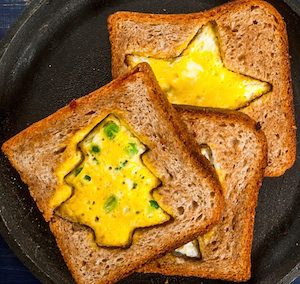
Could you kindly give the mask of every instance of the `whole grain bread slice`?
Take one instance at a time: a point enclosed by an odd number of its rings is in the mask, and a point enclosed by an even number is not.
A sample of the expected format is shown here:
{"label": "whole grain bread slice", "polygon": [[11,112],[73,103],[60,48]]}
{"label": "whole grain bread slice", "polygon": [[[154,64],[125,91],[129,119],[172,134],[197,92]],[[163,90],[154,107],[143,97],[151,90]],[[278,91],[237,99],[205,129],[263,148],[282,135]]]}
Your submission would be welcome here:
{"label": "whole grain bread slice", "polygon": [[149,14],[129,12],[117,12],[109,17],[108,22],[112,52],[112,73],[114,78],[127,71],[129,67],[126,63],[126,56],[131,54],[161,58],[169,58],[177,56],[185,49],[202,26],[210,22],[216,23],[223,60],[226,67],[230,70],[268,82],[272,85],[272,91],[255,100],[248,106],[239,110],[248,115],[260,124],[267,137],[268,145],[268,165],[265,172],[265,176],[279,176],[292,166],[295,160],[296,143],[295,124],[293,109],[292,91],[288,47],[288,41],[285,24],[281,16],[273,6],[266,2],[258,0],[236,0],[204,12],[189,14],[169,15]]}
{"label": "whole grain bread slice", "polygon": [[[28,186],[31,194],[50,226],[63,256],[75,280],[79,283],[109,283],[117,281],[148,261],[183,244],[209,229],[220,217],[223,202],[220,184],[213,169],[204,157],[199,154],[196,144],[188,135],[185,126],[181,123],[177,112],[162,94],[154,76],[151,70],[147,64],[141,64],[127,74],[120,78],[84,97],[80,98],[46,118],[32,125],[7,141],[2,146],[2,150],[19,173],[22,179]],[[58,216],[49,204],[57,185],[57,178],[54,171],[65,159],[63,154],[70,138],[79,130],[92,123],[96,118],[100,120],[112,113],[127,123],[135,134],[149,149],[143,156],[151,165],[151,169],[162,182],[162,186],[156,189],[162,197],[162,201],[172,212],[173,220],[162,225],[137,230],[134,235],[133,242],[128,249],[97,247],[92,231],[88,228],[68,221]],[[191,205],[197,202],[197,208]]]}
{"label": "whole grain bread slice", "polygon": [[174,275],[194,276],[235,281],[245,281],[250,278],[251,256],[251,249],[253,234],[254,219],[258,193],[262,181],[267,159],[267,145],[264,133],[258,128],[255,122],[244,114],[232,111],[216,111],[205,109],[193,109],[177,107],[179,114],[188,127],[189,132],[193,135],[197,143],[208,145],[211,150],[214,164],[219,168],[220,176],[225,202],[221,220],[209,233],[205,235],[200,243],[201,259],[179,257],[171,253],[144,266],[140,271],[147,272],[153,272]]}

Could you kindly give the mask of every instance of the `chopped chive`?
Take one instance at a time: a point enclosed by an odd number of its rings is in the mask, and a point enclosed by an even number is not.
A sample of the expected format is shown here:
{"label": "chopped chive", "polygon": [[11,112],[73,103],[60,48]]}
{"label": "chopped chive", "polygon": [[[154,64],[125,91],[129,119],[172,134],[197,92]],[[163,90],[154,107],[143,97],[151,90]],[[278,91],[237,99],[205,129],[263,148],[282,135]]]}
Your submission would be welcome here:
{"label": "chopped chive", "polygon": [[91,179],[92,178],[88,175],[85,175],[84,178],[85,180],[90,181]]}
{"label": "chopped chive", "polygon": [[138,149],[136,143],[129,143],[129,147],[128,145],[127,150],[130,155],[134,155],[138,153]]}
{"label": "chopped chive", "polygon": [[117,199],[114,195],[110,195],[112,196],[108,197],[104,204],[104,209],[106,212],[107,213],[108,213],[115,209],[115,208],[117,204]]}
{"label": "chopped chive", "polygon": [[74,175],[77,176],[79,175],[83,168],[84,167],[78,167],[80,168],[76,168],[74,171]]}
{"label": "chopped chive", "polygon": [[111,121],[109,122],[107,122],[104,126],[104,134],[111,140],[115,138],[117,133],[119,132],[120,128],[115,122]]}
{"label": "chopped chive", "polygon": [[150,200],[149,202],[151,207],[154,207],[152,208],[158,209],[160,207],[156,201],[154,200]]}
{"label": "chopped chive", "polygon": [[92,145],[91,150],[91,152],[95,153],[99,153],[100,151],[100,147],[97,145]]}
{"label": "chopped chive", "polygon": [[121,162],[119,166],[114,169],[117,170],[121,170],[124,166],[125,168],[125,166],[128,162],[128,160],[124,160],[126,161]]}

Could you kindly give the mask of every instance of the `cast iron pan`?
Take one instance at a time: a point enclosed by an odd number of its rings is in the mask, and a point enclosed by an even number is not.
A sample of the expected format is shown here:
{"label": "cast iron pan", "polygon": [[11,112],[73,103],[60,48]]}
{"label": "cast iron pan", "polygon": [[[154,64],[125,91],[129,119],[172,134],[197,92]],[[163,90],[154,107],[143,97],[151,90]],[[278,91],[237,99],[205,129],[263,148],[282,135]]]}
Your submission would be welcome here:
{"label": "cast iron pan", "polygon": [[[0,144],[32,123],[45,117],[71,101],[111,81],[110,50],[106,21],[109,14],[119,10],[126,10],[159,13],[188,13],[210,8],[226,2],[219,0],[187,0],[183,1],[171,0],[132,0],[126,1],[76,0],[72,1],[52,0],[31,1],[23,15],[7,36],[0,48]],[[248,283],[288,283],[300,274],[300,188],[299,183],[300,163],[298,155],[295,166],[280,178],[266,179],[260,192],[255,224],[255,234],[252,253],[252,278]],[[48,227],[15,170],[11,167],[6,158],[0,153],[0,232],[18,256],[43,283],[69,283],[73,281],[66,267]],[[300,57],[300,1],[270,1],[283,15],[287,24],[290,45],[297,124],[299,130],[300,92],[300,79],[299,75]],[[200,280],[196,278],[170,277],[151,275],[134,274],[120,283],[164,283],[168,279],[169,283],[222,283],[218,281]],[[299,143],[297,149],[300,154]]]}

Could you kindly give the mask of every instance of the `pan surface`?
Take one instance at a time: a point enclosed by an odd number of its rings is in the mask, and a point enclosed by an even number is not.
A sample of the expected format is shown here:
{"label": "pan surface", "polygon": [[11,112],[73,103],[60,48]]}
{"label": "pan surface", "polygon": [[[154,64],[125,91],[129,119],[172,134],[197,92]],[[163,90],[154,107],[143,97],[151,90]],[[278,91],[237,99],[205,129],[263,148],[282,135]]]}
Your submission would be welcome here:
{"label": "pan surface", "polygon": [[[119,10],[125,10],[158,13],[184,13],[195,12],[214,7],[225,2],[221,0],[187,0],[183,1],[171,0],[129,0],[125,1],[77,0],[72,1],[50,0],[32,0],[25,12],[7,36],[0,47],[0,144],[32,123],[45,117],[71,101],[111,81],[110,49],[106,21],[109,14]],[[298,154],[295,166],[280,178],[265,179],[260,193],[255,223],[255,230],[252,254],[252,278],[248,283],[288,283],[300,274],[300,162]],[[72,283],[72,279],[66,267],[48,227],[16,172],[1,152],[0,157],[0,232],[18,256],[43,283]],[[278,9],[285,19],[288,29],[292,69],[295,110],[298,128],[297,135],[299,140],[300,88],[300,1],[290,0],[285,1],[269,1]],[[223,283],[222,281],[200,280],[196,278],[168,277],[151,274],[133,274],[120,283],[163,283],[167,280],[171,283]],[[296,151],[300,153],[299,142]]]}

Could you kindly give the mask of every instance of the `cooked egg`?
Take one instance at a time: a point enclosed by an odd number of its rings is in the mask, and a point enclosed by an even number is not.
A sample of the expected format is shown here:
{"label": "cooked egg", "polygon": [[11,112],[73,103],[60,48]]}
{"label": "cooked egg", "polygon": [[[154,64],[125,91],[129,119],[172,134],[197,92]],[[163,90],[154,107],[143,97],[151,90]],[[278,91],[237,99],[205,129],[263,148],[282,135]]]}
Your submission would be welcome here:
{"label": "cooked egg", "polygon": [[76,133],[67,148],[68,158],[58,167],[56,174],[60,182],[52,201],[53,206],[59,206],[56,211],[60,215],[68,220],[89,226],[94,231],[96,243],[101,246],[126,246],[130,244],[134,229],[156,225],[168,221],[170,217],[161,207],[151,194],[152,190],[160,185],[160,181],[145,165],[141,159],[141,155],[146,151],[146,147],[128,129],[116,116],[110,115],[96,125],[91,126]]}
{"label": "cooked egg", "polygon": [[127,55],[127,61],[131,67],[143,62],[148,62],[152,68],[162,89],[167,95],[170,102],[174,104],[179,104],[230,109],[237,109],[243,107],[256,98],[270,91],[271,87],[268,83],[228,70],[224,65],[221,56],[218,39],[215,32],[213,25],[210,23],[203,27],[180,56],[168,59],[162,59],[144,56],[132,55]]}
{"label": "cooked egg", "polygon": [[193,258],[201,258],[201,253],[199,249],[199,247],[198,240],[194,240],[184,245],[179,248],[175,249],[175,255],[181,256],[181,255]]}

